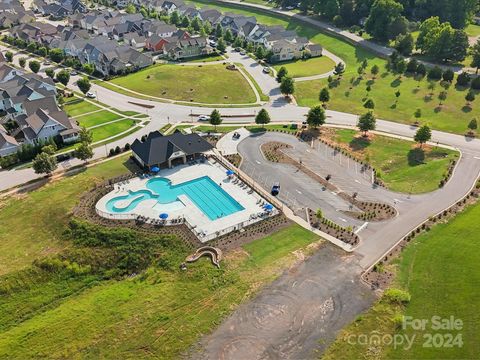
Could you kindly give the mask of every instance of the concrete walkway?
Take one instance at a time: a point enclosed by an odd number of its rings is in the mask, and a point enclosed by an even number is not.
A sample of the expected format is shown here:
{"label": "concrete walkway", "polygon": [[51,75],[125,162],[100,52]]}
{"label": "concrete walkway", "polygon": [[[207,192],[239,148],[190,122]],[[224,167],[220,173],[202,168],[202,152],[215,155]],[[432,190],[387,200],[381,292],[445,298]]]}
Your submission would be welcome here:
{"label": "concrete walkway", "polygon": [[[222,155],[230,155],[238,153],[238,144],[245,138],[251,135],[250,131],[249,131],[244,127],[240,128],[226,134],[217,142],[216,147]],[[236,132],[240,134],[240,139],[234,139],[232,135]]]}

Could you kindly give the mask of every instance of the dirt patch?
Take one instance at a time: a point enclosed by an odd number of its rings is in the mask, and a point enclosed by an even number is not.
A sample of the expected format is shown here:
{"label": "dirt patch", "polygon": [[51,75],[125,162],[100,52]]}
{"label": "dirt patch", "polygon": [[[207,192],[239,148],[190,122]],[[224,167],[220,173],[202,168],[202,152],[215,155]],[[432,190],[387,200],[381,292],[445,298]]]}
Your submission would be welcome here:
{"label": "dirt patch", "polygon": [[242,158],[240,154],[231,154],[229,155],[225,155],[224,157],[233,165],[238,168],[239,167],[242,160]]}

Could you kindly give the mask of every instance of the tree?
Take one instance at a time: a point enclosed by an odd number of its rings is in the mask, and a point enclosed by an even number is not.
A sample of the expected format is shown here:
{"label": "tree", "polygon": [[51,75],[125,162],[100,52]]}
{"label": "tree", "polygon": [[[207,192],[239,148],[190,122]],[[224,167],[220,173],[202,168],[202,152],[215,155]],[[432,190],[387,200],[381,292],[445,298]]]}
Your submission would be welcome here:
{"label": "tree", "polygon": [[475,118],[474,118],[469,122],[468,126],[468,130],[469,129],[472,134],[478,127],[477,119]]}
{"label": "tree", "polygon": [[405,23],[406,19],[402,16],[403,6],[394,0],[375,0],[371,8],[370,13],[366,21],[365,26],[366,31],[376,39],[382,41],[386,41],[394,38],[401,33],[405,32],[403,29],[398,32],[398,22]]}
{"label": "tree", "polygon": [[340,8],[338,0],[326,0],[321,3],[321,14],[325,16],[327,19],[332,20],[335,16],[339,14]]}
{"label": "tree", "polygon": [[30,62],[29,60],[29,67],[32,72],[37,73],[40,69],[41,66],[39,62],[35,60],[31,60]]}
{"label": "tree", "polygon": [[70,79],[70,72],[64,69],[60,71],[59,71],[56,76],[56,79],[65,86],[67,86]]}
{"label": "tree", "polygon": [[440,101],[439,105],[441,106],[443,102],[447,99],[447,95],[448,95],[446,91],[441,91],[438,96],[438,97]]}
{"label": "tree", "polygon": [[330,94],[328,88],[325,87],[320,91],[319,96],[319,100],[324,104],[330,101]]}
{"label": "tree", "polygon": [[229,29],[227,29],[225,33],[224,38],[227,43],[232,43],[234,39],[233,36],[232,31]]}
{"label": "tree", "polygon": [[52,79],[54,79],[55,75],[55,72],[53,68],[49,68],[45,69],[45,71],[46,75]]}
{"label": "tree", "polygon": [[86,63],[82,65],[82,69],[86,74],[91,75],[92,75],[95,70],[94,64]]}
{"label": "tree", "polygon": [[202,24],[199,18],[195,16],[191,23],[191,25],[194,30],[194,31],[199,32],[202,28]]}
{"label": "tree", "polygon": [[422,115],[422,112],[420,108],[417,108],[414,114],[414,115],[416,119],[420,119]]}
{"label": "tree", "polygon": [[360,116],[357,125],[360,130],[364,132],[364,136],[366,136],[368,131],[375,130],[376,124],[376,119],[372,111],[370,111]]}
{"label": "tree", "polygon": [[218,23],[215,30],[215,35],[218,39],[219,38],[223,37],[223,29],[220,23]]}
{"label": "tree", "polygon": [[345,67],[344,63],[340,62],[335,66],[334,70],[334,74],[337,75],[342,75],[345,71]]}
{"label": "tree", "polygon": [[288,75],[288,73],[287,69],[283,66],[278,70],[276,78],[277,82],[281,83],[282,79],[286,76]]}
{"label": "tree", "polygon": [[20,67],[25,68],[26,64],[26,60],[28,60],[24,57],[20,57],[22,58],[19,58],[19,63]]}
{"label": "tree", "polygon": [[325,109],[321,106],[313,106],[309,111],[307,115],[307,124],[311,127],[316,128],[324,124],[326,119]]}
{"label": "tree", "polygon": [[44,57],[46,57],[48,53],[48,51],[46,47],[42,46],[38,48],[36,52],[39,56]]}
{"label": "tree", "polygon": [[83,77],[77,81],[77,85],[81,92],[85,94],[90,90],[91,86],[91,84],[88,78],[87,77]]}
{"label": "tree", "polygon": [[280,89],[281,93],[288,97],[289,96],[293,94],[295,90],[295,84],[293,78],[288,76],[284,76],[286,77],[283,77],[280,85]]}
{"label": "tree", "polygon": [[468,86],[470,82],[470,78],[471,79],[469,74],[465,72],[461,72],[457,77],[457,83],[456,81],[457,86],[464,87]]}
{"label": "tree", "polygon": [[442,77],[443,73],[441,68],[437,66],[435,66],[428,71],[428,79],[433,80],[440,80]]}
{"label": "tree", "polygon": [[401,34],[397,36],[395,40],[394,47],[398,52],[405,56],[410,56],[414,48],[414,39],[411,33],[407,34]]}
{"label": "tree", "polygon": [[419,78],[422,78],[426,76],[427,71],[426,66],[422,63],[421,63],[417,66],[417,70],[416,73]]}
{"label": "tree", "polygon": [[89,159],[93,157],[93,150],[90,144],[86,142],[81,142],[77,148],[75,150],[75,154],[77,158],[83,161],[87,162],[88,160]]}
{"label": "tree", "polygon": [[471,102],[473,102],[475,99],[475,92],[471,90],[470,90],[465,97],[465,99],[467,102],[468,106],[470,106]]}
{"label": "tree", "polygon": [[262,46],[257,46],[255,53],[256,58],[259,59],[263,59],[265,56],[265,52],[266,54],[264,47]]}
{"label": "tree", "polygon": [[57,161],[55,157],[50,155],[46,152],[42,152],[36,156],[32,163],[35,173],[40,174],[45,174],[50,175],[57,167]]}
{"label": "tree", "polygon": [[398,102],[398,98],[401,96],[401,92],[398,90],[395,92],[396,102]]}
{"label": "tree", "polygon": [[7,51],[6,53],[5,51],[5,55],[4,53],[6,59],[8,62],[12,62],[13,60],[13,53],[11,51]]}
{"label": "tree", "polygon": [[422,148],[424,143],[428,142],[431,138],[431,129],[426,125],[424,125],[418,129],[414,137],[415,142],[419,143],[421,148]]}
{"label": "tree", "polygon": [[412,58],[412,60],[411,58],[407,64],[406,71],[406,72],[412,74],[418,73],[417,72],[418,66],[418,62],[416,59]]}
{"label": "tree", "polygon": [[367,99],[364,104],[363,106],[368,109],[373,109],[375,108],[375,104],[373,100],[371,99]]}
{"label": "tree", "polygon": [[181,20],[180,26],[186,29],[189,28],[190,24],[190,20],[187,16],[183,16]]}
{"label": "tree", "polygon": [[125,10],[128,14],[132,14],[136,13],[136,9],[133,3],[129,2]]}
{"label": "tree", "polygon": [[405,60],[403,59],[399,59],[395,65],[395,73],[396,71],[399,75],[401,77],[404,73],[407,67],[407,64]]}
{"label": "tree", "polygon": [[93,142],[93,135],[92,131],[87,129],[87,128],[82,126],[80,129],[79,134],[80,142],[90,144]]}
{"label": "tree", "polygon": [[221,124],[223,120],[222,120],[220,112],[216,109],[214,109],[211,114],[209,120],[210,124],[214,126],[215,131],[216,131],[216,127]]}
{"label": "tree", "polygon": [[262,125],[263,129],[266,123],[267,124],[269,123],[271,119],[269,114],[267,110],[263,108],[258,112],[258,113],[255,118],[255,124]]}
{"label": "tree", "polygon": [[480,67],[480,38],[472,47],[470,53],[472,60],[470,65],[475,68],[476,68],[476,73],[477,75]]}
{"label": "tree", "polygon": [[221,53],[225,52],[226,48],[226,46],[225,42],[223,38],[219,38],[217,44],[217,50],[221,52]]}
{"label": "tree", "polygon": [[454,77],[454,72],[452,70],[448,69],[443,73],[442,77],[444,81],[449,82],[449,83],[453,81]]}
{"label": "tree", "polygon": [[170,16],[170,22],[174,25],[179,25],[181,21],[178,11],[176,11],[176,10],[172,12]]}
{"label": "tree", "polygon": [[374,79],[375,79],[379,72],[379,69],[378,64],[377,66],[376,64],[372,66],[371,70],[371,74],[372,74]]}
{"label": "tree", "polygon": [[57,63],[61,63],[64,59],[64,54],[62,50],[60,49],[55,49],[57,48],[50,50],[49,56],[51,60]]}
{"label": "tree", "polygon": [[480,90],[480,77],[475,77],[471,82],[471,89],[478,90]]}

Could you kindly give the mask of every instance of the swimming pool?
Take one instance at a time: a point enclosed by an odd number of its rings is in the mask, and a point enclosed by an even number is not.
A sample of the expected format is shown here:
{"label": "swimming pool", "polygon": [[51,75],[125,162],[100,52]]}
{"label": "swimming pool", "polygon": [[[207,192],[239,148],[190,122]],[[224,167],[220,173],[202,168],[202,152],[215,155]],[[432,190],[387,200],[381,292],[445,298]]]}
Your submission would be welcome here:
{"label": "swimming pool", "polygon": [[[107,210],[114,213],[122,213],[131,212],[139,204],[143,201],[153,199],[162,204],[168,204],[177,201],[180,195],[186,195],[211,221],[234,213],[244,209],[242,206],[208,176],[204,176],[199,178],[175,185],[171,186],[171,181],[165,178],[154,178],[147,181],[146,185],[146,189],[135,191],[129,191],[129,194],[112,198],[106,204]],[[126,206],[122,207],[119,203]]]}

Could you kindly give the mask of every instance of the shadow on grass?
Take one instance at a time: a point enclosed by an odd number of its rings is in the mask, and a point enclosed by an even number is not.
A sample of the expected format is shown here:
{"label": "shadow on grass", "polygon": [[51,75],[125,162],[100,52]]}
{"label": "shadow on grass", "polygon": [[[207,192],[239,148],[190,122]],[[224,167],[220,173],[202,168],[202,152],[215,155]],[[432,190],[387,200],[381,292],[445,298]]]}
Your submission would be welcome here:
{"label": "shadow on grass", "polygon": [[408,153],[407,158],[408,156],[408,162],[409,166],[416,166],[424,164],[425,160],[425,152],[422,148],[416,147],[418,148],[411,149]]}
{"label": "shadow on grass", "polygon": [[352,150],[357,151],[363,150],[369,146],[371,145],[371,143],[368,137],[367,137],[359,136],[361,137],[356,137],[350,141],[349,145]]}

